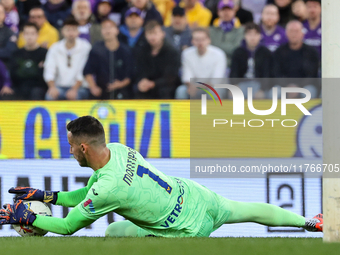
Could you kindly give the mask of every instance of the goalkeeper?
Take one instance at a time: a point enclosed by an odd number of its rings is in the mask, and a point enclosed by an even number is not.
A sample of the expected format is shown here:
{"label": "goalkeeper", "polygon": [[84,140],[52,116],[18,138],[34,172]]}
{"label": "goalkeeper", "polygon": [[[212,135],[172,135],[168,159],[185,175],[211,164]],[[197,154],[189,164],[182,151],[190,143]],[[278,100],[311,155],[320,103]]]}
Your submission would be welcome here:
{"label": "goalkeeper", "polygon": [[[141,237],[150,235],[168,237],[191,237],[196,236],[207,237],[222,225],[231,223],[254,222],[269,226],[285,226],[305,228],[310,231],[322,231],[323,221],[321,214],[309,219],[273,205],[264,203],[248,203],[229,200],[211,191],[205,187],[191,180],[167,176],[147,162],[137,151],[119,143],[111,143],[106,145],[103,126],[98,120],[90,116],[84,116],[71,121],[67,126],[70,151],[81,167],[91,167],[94,171],[86,187],[70,192],[59,192],[43,191],[31,188],[12,188],[8,191],[17,195],[17,200],[13,205],[7,204],[0,211],[0,224],[17,224],[22,223],[34,226],[54,233],[67,235],[87,226],[108,213],[114,211],[128,220],[111,223],[106,230],[105,235],[116,237]],[[48,217],[37,215],[23,205],[22,200],[36,200],[68,207],[74,207],[65,218]]]}

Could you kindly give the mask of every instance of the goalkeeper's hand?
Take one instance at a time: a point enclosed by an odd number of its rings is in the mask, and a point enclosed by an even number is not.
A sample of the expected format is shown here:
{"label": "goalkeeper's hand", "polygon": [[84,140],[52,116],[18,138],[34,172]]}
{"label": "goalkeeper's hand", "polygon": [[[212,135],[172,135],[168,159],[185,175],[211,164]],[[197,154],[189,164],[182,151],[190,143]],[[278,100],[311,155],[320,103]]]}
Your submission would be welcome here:
{"label": "goalkeeper's hand", "polygon": [[31,210],[26,208],[22,200],[18,200],[18,201],[13,204],[14,205],[6,204],[2,207],[5,209],[0,209],[0,225],[9,224],[19,224],[32,225],[32,224],[36,218],[36,214]]}
{"label": "goalkeeper's hand", "polygon": [[35,200],[47,203],[50,203],[55,204],[57,200],[57,194],[58,192],[47,191],[43,191],[41,190],[28,187],[17,187],[15,188],[13,187],[8,190],[9,193],[16,194],[15,200]]}

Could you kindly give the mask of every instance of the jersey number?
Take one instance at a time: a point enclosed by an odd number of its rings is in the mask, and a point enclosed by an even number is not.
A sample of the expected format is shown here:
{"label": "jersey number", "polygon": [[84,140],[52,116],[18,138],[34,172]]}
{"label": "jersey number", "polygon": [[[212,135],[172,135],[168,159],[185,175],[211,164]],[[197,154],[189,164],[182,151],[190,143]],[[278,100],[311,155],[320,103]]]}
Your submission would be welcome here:
{"label": "jersey number", "polygon": [[172,190],[172,188],[168,183],[163,180],[158,176],[152,172],[148,169],[140,165],[138,165],[137,171],[137,175],[141,177],[143,177],[144,174],[148,175],[150,178],[156,182],[170,194]]}

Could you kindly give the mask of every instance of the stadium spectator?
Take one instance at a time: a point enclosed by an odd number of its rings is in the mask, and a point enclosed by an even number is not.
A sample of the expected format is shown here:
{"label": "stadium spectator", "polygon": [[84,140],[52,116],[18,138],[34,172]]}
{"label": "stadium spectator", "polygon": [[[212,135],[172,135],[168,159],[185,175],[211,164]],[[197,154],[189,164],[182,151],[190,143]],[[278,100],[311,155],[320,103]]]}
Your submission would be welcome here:
{"label": "stadium spectator", "polygon": [[[196,98],[200,96],[200,90],[198,90],[195,84],[191,84],[191,79],[200,78],[205,78],[209,79],[216,78],[226,78],[227,59],[225,53],[217,47],[210,45],[209,30],[204,28],[197,28],[192,30],[192,42],[193,46],[186,49],[182,52],[182,81],[184,85],[179,86],[176,92],[176,99],[188,99],[190,94],[190,98]],[[225,91],[217,89],[221,98],[225,97]]]}
{"label": "stadium spectator", "polygon": [[[96,7],[96,2],[97,4],[98,0],[88,0],[88,1],[90,4],[91,12],[94,12]],[[76,1],[80,1],[78,0],[72,0],[72,6]]]}
{"label": "stadium spectator", "polygon": [[91,94],[90,98],[99,99],[130,99],[132,95],[131,83],[133,70],[133,61],[131,52],[128,46],[119,42],[117,37],[119,30],[115,22],[109,19],[102,21],[101,30],[104,41],[99,42],[93,46],[83,72],[84,76],[88,83]]}
{"label": "stadium spectator", "polygon": [[10,64],[10,69],[11,77],[13,84],[13,88],[15,92],[17,99],[30,100],[44,100],[47,89],[47,86],[43,78],[43,67],[47,51],[45,48],[40,47],[37,41],[39,34],[38,27],[33,23],[28,22],[24,25],[23,30],[23,36],[26,43],[24,48],[20,49],[13,53]]}
{"label": "stadium spectator", "polygon": [[266,0],[241,0],[242,6],[244,8],[248,10],[251,10],[252,13],[254,18],[254,22],[258,24],[260,23],[261,17],[262,12],[263,8],[267,2]]}
{"label": "stadium spectator", "polygon": [[142,15],[142,11],[135,7],[131,7],[126,13],[125,11],[125,24],[120,26],[120,32],[118,36],[119,41],[126,44],[132,49],[133,55],[137,54],[137,53],[140,49],[142,47],[147,43],[145,38],[143,26],[144,21]]}
{"label": "stadium spectator", "polygon": [[295,18],[293,13],[292,10],[292,0],[274,0],[275,5],[279,8],[279,17],[280,15],[279,24],[280,26],[285,27],[287,23]]}
{"label": "stadium spectator", "polygon": [[305,0],[307,9],[308,16],[307,20],[303,23],[304,29],[304,35],[305,33],[304,40],[305,44],[315,47],[319,54],[320,60],[321,58],[321,36],[322,32],[321,27],[321,0]]}
{"label": "stadium spectator", "polygon": [[91,50],[91,46],[89,42],[83,39],[79,38],[78,23],[72,18],[64,20],[62,31],[64,39],[56,43],[48,50],[44,67],[44,79],[48,86],[48,90],[46,94],[46,100],[66,100],[87,99],[89,95],[89,92],[84,83],[84,78],[82,74],[83,69],[88,57],[89,51]]}
{"label": "stadium spectator", "polygon": [[149,21],[145,26],[145,33],[148,44],[141,48],[137,55],[137,82],[135,89],[136,98],[141,99],[173,99],[175,91],[180,82],[178,74],[180,66],[180,55],[174,47],[170,43],[165,40],[165,33],[162,29],[161,25],[156,21]]}
{"label": "stadium spectator", "polygon": [[6,64],[7,65],[13,52],[17,49],[16,45],[17,37],[11,29],[4,25],[5,15],[5,11],[4,7],[0,3],[0,60]]}
{"label": "stadium spectator", "polygon": [[163,20],[165,20],[168,15],[171,16],[172,12],[172,10],[176,5],[179,1],[171,0],[152,0],[152,1],[156,8],[160,13]]}
{"label": "stadium spectator", "polygon": [[[243,8],[241,0],[229,0],[232,1],[234,4],[234,8],[236,12],[235,16],[238,18],[242,25],[248,22],[252,22],[253,20],[253,13]],[[219,0],[206,0],[205,2],[204,0],[204,4],[212,13],[212,18],[213,22],[217,17],[218,19],[218,12],[217,14]]]}
{"label": "stadium spectator", "polygon": [[220,0],[206,0],[203,2],[205,7],[211,12],[212,16],[210,23],[210,26],[216,18],[218,18],[217,12],[218,8],[217,7]]}
{"label": "stadium spectator", "polygon": [[132,7],[130,3],[132,1],[130,0],[115,0],[114,3],[113,13],[117,14],[119,15],[119,19],[117,23],[116,23],[117,25],[120,24],[120,19],[122,14],[125,9],[125,8],[129,8]]}
{"label": "stadium spectator", "polygon": [[235,7],[234,7],[236,11],[236,16],[240,21],[242,25],[243,25],[249,22],[253,22],[254,20],[252,12],[245,9],[242,6],[241,0],[232,0],[234,3]]}
{"label": "stadium spectator", "polygon": [[14,90],[11,88],[11,83],[10,76],[5,64],[0,60],[0,100],[6,100],[13,99]]}
{"label": "stadium spectator", "polygon": [[241,25],[239,20],[235,16],[236,12],[234,8],[234,3],[229,0],[220,0],[218,7],[218,14],[219,18],[214,21],[214,26],[210,27],[210,32],[211,44],[220,48],[224,51],[227,56],[229,65],[233,53],[236,48],[240,46],[243,39],[244,33],[244,29]]}
{"label": "stadium spectator", "polygon": [[304,22],[307,18],[307,10],[306,5],[304,1],[305,0],[298,0],[294,2],[293,1],[292,7],[292,11],[295,17],[295,19],[299,20],[300,22]]}
{"label": "stadium spectator", "polygon": [[113,5],[113,1],[111,0],[98,0],[98,1],[95,8],[95,14],[97,21],[97,22],[102,23],[100,22],[106,19],[110,19],[116,22],[114,15],[112,12]]}
{"label": "stadium spectator", "polygon": [[[49,48],[51,45],[59,40],[59,34],[57,29],[52,26],[51,25],[46,19],[43,9],[39,7],[35,7],[30,10],[29,15],[29,21],[37,25],[39,29],[39,36],[37,41],[40,46],[45,48]],[[18,42],[18,47],[20,48],[24,47],[26,43],[21,32],[19,35]]]}
{"label": "stadium spectator", "polygon": [[[318,77],[319,58],[317,52],[314,47],[307,45],[303,42],[304,38],[302,22],[296,21],[292,21],[287,24],[286,31],[288,43],[281,46],[274,52],[273,59],[273,69],[274,77],[280,78],[314,78]],[[304,86],[308,88],[313,98],[317,97],[320,88],[318,84],[313,84],[313,79],[304,79],[298,81],[303,83],[282,84],[286,79],[281,79],[281,85],[284,86],[288,85],[293,86]]]}
{"label": "stadium spectator", "polygon": [[[247,95],[247,88],[252,86],[253,90],[253,94],[258,95],[257,97],[264,98],[264,94],[262,91],[267,90],[266,85],[264,80],[258,80],[254,78],[271,78],[272,59],[272,55],[270,51],[264,46],[260,44],[261,38],[261,31],[260,26],[254,23],[247,23],[245,26],[245,44],[236,49],[233,55],[232,60],[230,74],[230,78],[245,78],[243,79],[232,79],[232,84],[237,83],[245,95]],[[261,91],[262,89],[261,93],[256,93]]]}
{"label": "stadium spectator", "polygon": [[1,0],[1,2],[5,8],[6,16],[4,24],[10,28],[15,34],[18,34],[19,30],[19,15],[17,10],[15,4],[14,0]]}
{"label": "stadium spectator", "polygon": [[263,43],[269,50],[273,52],[281,45],[287,43],[287,39],[285,31],[285,29],[278,25],[279,17],[279,12],[277,6],[276,6],[272,4],[267,4],[263,9],[262,16],[262,20],[261,31]]}
{"label": "stadium spectator", "polygon": [[[191,28],[200,27],[207,27],[209,26],[212,19],[212,15],[211,11],[207,8],[198,0],[182,0],[179,4],[179,6],[185,9],[185,11],[189,27]],[[164,22],[165,26],[170,26],[171,24],[171,15],[168,15],[165,21]]]}
{"label": "stadium spectator", "polygon": [[152,20],[155,20],[161,24],[163,24],[163,19],[161,15],[155,7],[151,0],[131,0],[130,2],[130,6],[129,6],[122,10],[121,23],[122,24],[124,24],[125,20],[125,12],[131,7],[135,7],[141,10],[142,12],[142,16],[144,20],[144,26],[148,21]]}
{"label": "stadium spectator", "polygon": [[71,9],[69,4],[64,0],[48,0],[43,6],[45,13],[47,19],[51,25],[58,29],[60,29],[63,25],[64,20],[71,14]]}
{"label": "stadium spectator", "polygon": [[19,27],[22,27],[28,20],[29,13],[31,9],[37,7],[41,6],[41,4],[40,0],[19,0],[21,1],[16,1],[16,6],[18,11],[19,17]]}
{"label": "stadium spectator", "polygon": [[185,10],[182,8],[178,6],[177,6],[173,9],[172,14],[172,25],[169,27],[165,27],[166,39],[170,42],[171,42],[174,47],[180,52],[186,48],[191,46],[191,41],[192,37],[191,35],[191,31],[188,26],[187,21],[185,14]]}
{"label": "stadium spectator", "polygon": [[102,40],[100,24],[97,24],[96,21],[95,17],[92,13],[90,1],[88,0],[78,0],[73,2],[72,9],[72,13],[75,19],[78,23],[79,24],[78,28],[79,32],[79,37],[85,39],[91,43],[93,45],[97,42]]}

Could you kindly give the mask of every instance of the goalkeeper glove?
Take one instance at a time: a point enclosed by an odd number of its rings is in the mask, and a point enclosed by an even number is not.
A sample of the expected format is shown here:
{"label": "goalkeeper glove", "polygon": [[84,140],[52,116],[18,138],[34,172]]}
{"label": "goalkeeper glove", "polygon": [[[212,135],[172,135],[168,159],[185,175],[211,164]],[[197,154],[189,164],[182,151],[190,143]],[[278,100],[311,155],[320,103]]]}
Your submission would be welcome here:
{"label": "goalkeeper glove", "polygon": [[0,210],[0,225],[7,224],[19,224],[32,225],[32,224],[36,218],[36,214],[31,210],[26,208],[22,200],[18,200],[18,201],[13,204],[15,205],[5,204],[3,207],[5,208]]}
{"label": "goalkeeper glove", "polygon": [[15,188],[13,187],[8,190],[9,193],[16,194],[15,200],[35,200],[47,203],[50,203],[55,204],[57,200],[58,196],[57,194],[58,192],[47,191],[43,191],[41,190],[28,187],[19,187]]}

